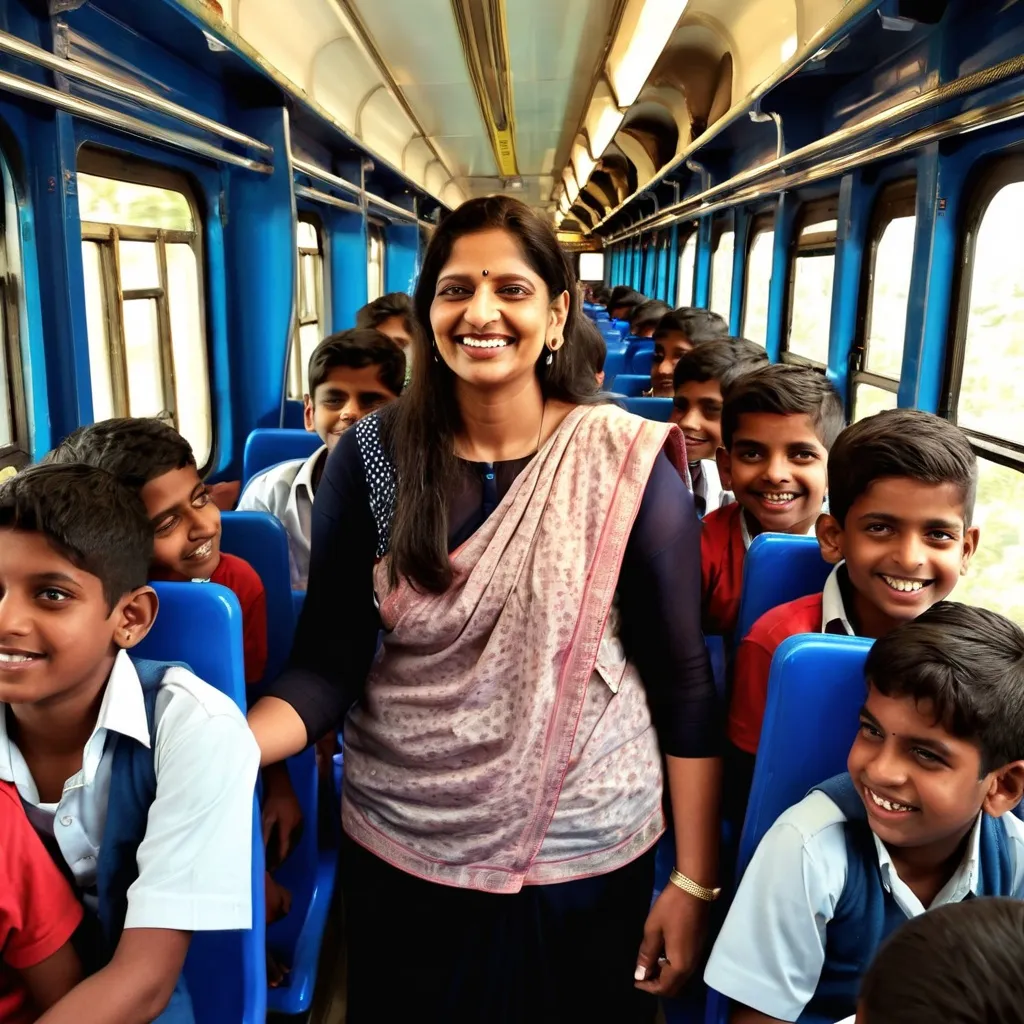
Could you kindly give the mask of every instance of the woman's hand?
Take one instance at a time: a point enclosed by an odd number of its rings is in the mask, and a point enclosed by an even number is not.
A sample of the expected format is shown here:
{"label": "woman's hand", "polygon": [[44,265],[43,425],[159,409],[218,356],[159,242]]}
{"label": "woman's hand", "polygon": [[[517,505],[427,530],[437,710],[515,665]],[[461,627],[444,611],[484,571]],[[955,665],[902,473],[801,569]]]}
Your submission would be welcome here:
{"label": "woman's hand", "polygon": [[668,997],[677,995],[696,967],[704,943],[709,905],[672,884],[667,884],[651,909],[645,925],[643,938],[638,955],[635,979],[637,988],[660,997]]}

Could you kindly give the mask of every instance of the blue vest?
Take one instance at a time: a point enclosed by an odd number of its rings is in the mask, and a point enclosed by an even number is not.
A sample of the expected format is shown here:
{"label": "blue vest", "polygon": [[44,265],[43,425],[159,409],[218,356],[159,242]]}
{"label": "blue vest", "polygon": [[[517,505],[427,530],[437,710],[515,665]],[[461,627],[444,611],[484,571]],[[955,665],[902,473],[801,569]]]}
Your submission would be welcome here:
{"label": "blue vest", "polygon": [[[156,699],[164,673],[173,664],[133,658],[133,663],[142,685],[150,737],[149,748],[124,735],[115,736],[108,806],[97,869],[98,915],[106,941],[105,962],[109,962],[119,942],[126,918],[128,890],[138,877],[137,852],[146,832],[149,811],[156,794],[154,755],[156,736],[155,709]],[[182,974],[166,1008],[153,1024],[194,1024],[192,1003]]]}
{"label": "blue vest", "polygon": [[[854,1014],[861,978],[885,939],[908,918],[883,886],[877,851],[862,800],[848,773],[843,773],[816,787],[836,804],[847,819],[844,828],[848,867],[846,882],[826,931],[825,958],[815,995],[799,1019],[799,1024],[816,1024],[823,1021],[834,1022]],[[1004,826],[998,819],[983,814],[980,832],[977,895],[1011,897],[1014,871]]]}

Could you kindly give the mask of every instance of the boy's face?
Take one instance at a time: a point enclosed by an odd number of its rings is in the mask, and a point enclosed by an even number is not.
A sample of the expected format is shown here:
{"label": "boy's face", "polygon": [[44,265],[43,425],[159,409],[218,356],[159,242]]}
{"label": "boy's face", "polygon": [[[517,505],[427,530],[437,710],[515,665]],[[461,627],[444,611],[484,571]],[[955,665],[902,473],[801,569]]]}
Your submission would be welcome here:
{"label": "boy's face", "polygon": [[176,575],[189,579],[209,579],[219,564],[221,528],[220,512],[193,465],[163,473],[143,486],[141,496],[154,527],[154,544],[153,565],[157,576]]}
{"label": "boy's face", "polygon": [[859,624],[866,635],[879,636],[916,617],[952,592],[960,576],[965,574],[979,540],[979,528],[965,526],[963,496],[954,483],[933,484],[902,477],[887,477],[876,480],[853,502],[842,526],[833,516],[823,516],[818,525],[818,535],[825,560],[836,563],[845,558]]}
{"label": "boy's face", "polygon": [[405,353],[408,360],[413,346],[413,339],[406,325],[405,319],[401,316],[396,315],[386,319],[377,326],[377,330],[384,334],[397,344]]}
{"label": "boy's face", "polygon": [[101,580],[81,569],[57,552],[42,534],[0,528],[0,702],[52,706],[77,700],[89,701],[107,680],[117,648],[132,646],[146,635],[156,613],[156,594],[147,586],[127,594],[109,611]]}
{"label": "boy's face", "polygon": [[804,414],[746,413],[740,416],[730,452],[719,448],[717,456],[723,487],[734,492],[737,501],[765,532],[806,533],[818,518],[827,489],[827,451],[817,436],[810,418]]}
{"label": "boy's face", "polygon": [[916,703],[912,697],[885,697],[869,684],[867,697],[860,716],[860,727],[848,758],[848,770],[864,804],[872,831],[889,847],[899,849],[914,848],[916,855],[927,859],[933,867],[955,853],[957,845],[972,826],[981,809],[998,817],[1018,804],[1024,775],[1024,762],[1015,762],[982,776],[980,750],[974,743],[951,734],[941,723],[936,723],[929,702]]}
{"label": "boy's face", "polygon": [[396,397],[380,380],[380,367],[374,363],[363,368],[337,367],[330,370],[326,379],[316,388],[313,396],[306,395],[304,399],[304,423],[307,431],[317,433],[330,452],[345,431],[360,419]]}
{"label": "boy's face", "polygon": [[675,393],[674,404],[671,421],[680,427],[684,436],[688,460],[691,464],[703,459],[713,459],[717,450],[722,445],[721,430],[722,397],[720,383],[715,380],[701,381],[685,381]]}
{"label": "boy's face", "polygon": [[683,355],[692,350],[694,346],[682,332],[671,331],[661,334],[655,342],[651,374],[652,387],[655,397],[672,397],[674,393],[673,377],[676,366]]}

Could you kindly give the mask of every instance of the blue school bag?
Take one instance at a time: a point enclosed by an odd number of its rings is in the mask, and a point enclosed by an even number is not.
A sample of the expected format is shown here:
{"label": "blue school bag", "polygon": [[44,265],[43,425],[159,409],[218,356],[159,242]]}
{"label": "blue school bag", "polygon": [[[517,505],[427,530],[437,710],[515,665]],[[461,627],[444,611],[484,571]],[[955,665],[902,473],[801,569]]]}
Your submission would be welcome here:
{"label": "blue school bag", "polygon": [[[854,1013],[861,979],[878,949],[888,936],[908,919],[882,884],[877,851],[862,800],[849,774],[843,773],[813,788],[824,793],[836,804],[847,819],[844,829],[848,862],[847,879],[832,919],[827,925],[825,958],[815,995],[798,1019],[798,1024],[838,1021]],[[998,819],[983,813],[980,832],[977,895],[982,896],[1012,896],[1014,870],[1004,828]]]}
{"label": "blue school bag", "polygon": [[[138,877],[137,852],[146,832],[149,811],[156,794],[154,751],[156,738],[155,703],[162,679],[167,669],[173,666],[187,668],[179,663],[132,659],[143,690],[150,740],[149,748],[123,735],[117,735],[112,764],[109,800],[97,870],[98,914],[107,945],[106,962],[112,957],[122,933],[126,916],[128,890]],[[182,974],[165,1010],[154,1020],[154,1024],[194,1024],[193,1006]]]}

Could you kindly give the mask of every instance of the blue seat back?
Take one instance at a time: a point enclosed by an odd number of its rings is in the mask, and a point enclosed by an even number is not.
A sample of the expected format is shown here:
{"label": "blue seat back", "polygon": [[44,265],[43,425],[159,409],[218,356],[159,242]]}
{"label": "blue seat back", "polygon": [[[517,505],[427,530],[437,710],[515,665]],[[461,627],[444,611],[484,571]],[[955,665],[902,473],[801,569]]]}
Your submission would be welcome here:
{"label": "blue seat back", "polygon": [[606,381],[611,382],[618,376],[626,372],[626,367],[628,352],[628,346],[624,343],[611,341],[606,343],[606,355],[604,371]]}
{"label": "blue seat back", "polygon": [[608,321],[599,321],[596,325],[607,344],[619,343],[624,339],[621,330]]}
{"label": "blue seat back", "polygon": [[612,380],[610,389],[612,393],[629,397],[640,397],[644,391],[650,390],[651,386],[650,376],[619,374]]}
{"label": "blue seat back", "polygon": [[275,679],[282,671],[288,659],[294,635],[295,617],[292,593],[287,533],[280,521],[266,513],[246,511],[222,513],[222,550],[247,560],[260,577],[266,593],[267,623],[267,660],[264,680]]}
{"label": "blue seat back", "polygon": [[258,428],[251,432],[246,442],[243,455],[243,487],[256,475],[266,469],[285,461],[301,458],[307,458],[320,447],[322,443],[318,435],[301,429],[301,419],[298,429],[268,428]]}
{"label": "blue seat back", "polygon": [[653,363],[653,346],[640,345],[631,347],[628,359],[628,370],[629,374],[645,376],[649,382]]}
{"label": "blue seat back", "polygon": [[629,329],[630,325],[628,320],[615,319],[610,322],[619,330],[621,338],[625,339],[629,334]]}
{"label": "blue seat back", "polygon": [[[247,705],[242,640],[242,617],[236,596],[228,589],[211,583],[154,583],[161,607],[150,634],[131,652],[139,657],[160,661],[175,661],[187,664],[196,675],[233,699],[244,714]],[[264,883],[264,857],[258,804],[254,793],[252,836],[252,928],[246,931],[194,932],[183,969],[194,1005],[196,1024],[223,1024],[226,1020],[243,1024],[264,1024],[266,1013],[266,985]]]}
{"label": "blue seat back", "polygon": [[668,422],[673,408],[673,400],[668,398],[646,397],[627,397],[621,401],[627,411],[647,419],[659,422]]}
{"label": "blue seat back", "polygon": [[300,430],[304,430],[304,414],[303,401],[290,399],[286,400],[281,420],[281,428],[285,429]]}
{"label": "blue seat back", "polygon": [[745,557],[740,610],[735,635],[739,640],[746,636],[756,621],[766,612],[779,605],[821,591],[833,567],[822,558],[817,539],[812,537],[767,533],[753,538]]}
{"label": "blue seat back", "polygon": [[813,634],[789,637],[778,647],[771,664],[765,715],[739,851],[739,874],[744,870],[764,834],[786,809],[800,801],[814,785],[846,770],[847,757],[858,726],[858,714],[865,697],[864,664],[873,641],[855,637]]}

